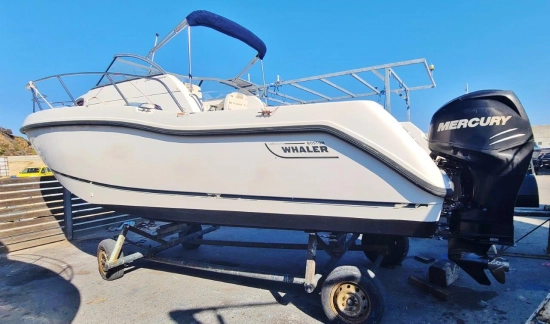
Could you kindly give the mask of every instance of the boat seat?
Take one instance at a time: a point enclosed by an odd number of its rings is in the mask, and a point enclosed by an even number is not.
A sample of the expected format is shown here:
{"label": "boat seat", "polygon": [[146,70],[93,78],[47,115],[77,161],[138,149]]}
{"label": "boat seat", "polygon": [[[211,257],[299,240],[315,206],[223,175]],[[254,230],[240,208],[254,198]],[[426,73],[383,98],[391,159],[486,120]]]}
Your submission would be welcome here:
{"label": "boat seat", "polygon": [[233,110],[248,109],[248,101],[247,96],[243,94],[238,92],[234,92],[227,94],[223,102],[223,110]]}
{"label": "boat seat", "polygon": [[248,108],[253,109],[263,109],[267,106],[261,99],[254,95],[248,95],[247,98],[247,102]]}

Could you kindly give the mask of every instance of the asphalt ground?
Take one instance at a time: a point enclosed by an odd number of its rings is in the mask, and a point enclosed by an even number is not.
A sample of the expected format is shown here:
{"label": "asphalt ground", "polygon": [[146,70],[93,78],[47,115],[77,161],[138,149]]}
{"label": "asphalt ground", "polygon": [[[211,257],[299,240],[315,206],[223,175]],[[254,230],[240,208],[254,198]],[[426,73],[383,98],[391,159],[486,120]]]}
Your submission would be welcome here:
{"label": "asphalt ground", "polygon": [[[69,242],[60,242],[0,256],[0,323],[264,323],[322,323],[326,321],[318,291],[308,295],[301,285],[287,284],[193,270],[141,260],[134,262],[125,271],[124,277],[114,281],[103,281],[97,270],[96,250],[100,240],[114,236],[112,232],[102,231],[85,238]],[[383,284],[387,302],[383,323],[524,323],[550,292],[550,261],[544,251],[548,244],[549,227],[547,223],[506,251],[510,265],[505,284],[499,284],[491,277],[491,286],[481,286],[462,271],[457,281],[445,289],[451,296],[446,300],[441,300],[408,282],[409,276],[416,276],[427,282],[429,265],[416,260],[415,256],[422,255],[440,260],[446,258],[447,241],[439,239],[411,239],[409,254],[399,267],[377,269],[376,274]],[[180,260],[192,260],[277,273],[285,273],[304,277],[306,251],[212,246],[203,245],[197,250],[187,251],[178,246],[163,252],[159,256]],[[223,228],[207,235],[205,239],[298,243],[307,243],[307,236],[304,232],[233,228]],[[515,217],[516,240],[546,219],[538,217]],[[359,251],[348,251],[338,264],[371,267],[372,263]],[[537,175],[541,204],[550,204],[550,175]],[[317,261],[320,266],[329,259],[324,252],[319,250]],[[127,253],[137,248],[125,245],[123,250]],[[129,239],[140,240],[131,234]]]}

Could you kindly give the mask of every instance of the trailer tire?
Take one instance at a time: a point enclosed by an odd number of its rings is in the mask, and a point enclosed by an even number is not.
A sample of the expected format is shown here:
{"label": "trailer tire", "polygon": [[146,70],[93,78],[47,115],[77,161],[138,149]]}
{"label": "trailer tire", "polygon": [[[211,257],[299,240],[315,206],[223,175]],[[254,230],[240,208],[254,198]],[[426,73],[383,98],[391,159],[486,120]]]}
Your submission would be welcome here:
{"label": "trailer tire", "polygon": [[329,274],[323,284],[321,291],[321,298],[323,310],[330,323],[340,323],[353,324],[366,323],[371,324],[380,322],[386,309],[386,304],[383,287],[372,271],[368,270],[362,271],[358,268],[354,266],[339,266]]}
{"label": "trailer tire", "polygon": [[[189,235],[197,232],[202,231],[202,226],[199,224],[190,224],[192,225],[188,226],[187,230],[181,232],[177,235],[181,238],[187,235]],[[199,248],[201,244],[190,243],[182,242],[181,244],[184,249],[189,250],[195,250]],[[197,239],[202,239],[204,235],[200,235]]]}
{"label": "trailer tire", "polygon": [[[103,266],[109,259],[114,250],[116,243],[116,241],[112,239],[105,239],[100,242],[98,246],[97,252],[98,270],[101,276],[104,280],[111,281],[118,279],[124,276],[124,265],[123,265],[104,271]],[[118,258],[125,257],[122,249],[118,257]]]}
{"label": "trailer tire", "polygon": [[[387,253],[383,258],[381,265],[386,266],[394,266],[400,264],[407,256],[409,249],[409,238],[404,236],[388,235],[383,235],[363,234],[362,240],[361,244],[363,248],[373,245],[386,245],[388,249]],[[371,262],[375,262],[378,255],[378,251],[370,251],[364,250],[365,255]]]}

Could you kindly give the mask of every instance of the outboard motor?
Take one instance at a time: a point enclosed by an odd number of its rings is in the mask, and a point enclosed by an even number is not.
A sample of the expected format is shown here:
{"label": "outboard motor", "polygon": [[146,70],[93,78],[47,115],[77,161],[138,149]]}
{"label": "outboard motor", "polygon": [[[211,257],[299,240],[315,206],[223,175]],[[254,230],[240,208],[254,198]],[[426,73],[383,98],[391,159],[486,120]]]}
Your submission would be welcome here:
{"label": "outboard motor", "polygon": [[436,162],[452,180],[454,185],[454,195],[446,199],[443,213],[448,217],[450,233],[448,251],[449,258],[459,266],[480,284],[491,285],[484,270],[488,269],[499,283],[503,283],[509,266],[507,261],[500,257],[489,258],[487,251],[493,244],[514,245],[514,229],[513,222],[515,201],[527,171],[534,148],[534,141],[531,126],[526,113],[518,98],[512,91],[485,90],[470,93],[459,97],[449,102],[437,111],[432,118],[429,131],[429,147]]}

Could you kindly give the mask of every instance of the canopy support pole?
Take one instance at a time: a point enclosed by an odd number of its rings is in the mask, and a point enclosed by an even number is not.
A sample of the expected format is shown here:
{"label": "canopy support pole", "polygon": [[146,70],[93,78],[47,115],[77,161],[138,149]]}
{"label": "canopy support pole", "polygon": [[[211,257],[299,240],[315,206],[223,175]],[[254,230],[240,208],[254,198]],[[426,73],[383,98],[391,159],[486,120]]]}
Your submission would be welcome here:
{"label": "canopy support pole", "polygon": [[191,26],[188,26],[187,31],[188,29],[188,53],[189,71],[189,81],[191,89],[192,89],[192,67],[191,48]]}
{"label": "canopy support pole", "polygon": [[185,19],[179,24],[159,42],[152,48],[146,57],[148,59],[157,51],[167,43],[178,34],[185,28],[188,26],[187,20]]}
{"label": "canopy support pole", "polygon": [[259,58],[257,56],[253,58],[242,71],[233,78],[233,80],[235,80],[239,78],[247,71],[257,62]]}
{"label": "canopy support pole", "polygon": [[263,60],[260,60],[262,73],[263,87],[263,92],[262,96],[264,96],[265,100],[266,107],[268,105],[267,96],[267,90],[265,80],[265,76],[264,69]]}
{"label": "canopy support pole", "polygon": [[[156,47],[157,46],[159,34],[158,33],[154,34],[156,35],[155,38],[154,47]],[[154,61],[154,53],[155,55],[154,51],[151,56],[151,61]]]}

